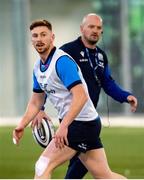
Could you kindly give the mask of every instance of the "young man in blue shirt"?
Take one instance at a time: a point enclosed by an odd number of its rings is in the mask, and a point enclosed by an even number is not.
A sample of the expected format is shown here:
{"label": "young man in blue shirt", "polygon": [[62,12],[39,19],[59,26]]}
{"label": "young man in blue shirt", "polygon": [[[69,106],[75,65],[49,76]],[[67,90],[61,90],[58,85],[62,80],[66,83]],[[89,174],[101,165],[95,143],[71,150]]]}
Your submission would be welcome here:
{"label": "young man in blue shirt", "polygon": [[[98,42],[103,32],[103,22],[101,17],[95,14],[87,14],[83,19],[80,28],[81,32],[81,36],[77,38],[77,39],[62,46],[61,49],[71,55],[71,56],[76,62],[79,66],[82,72],[84,78],[87,84],[90,97],[96,109],[101,89],[102,87],[106,94],[107,94],[117,101],[121,103],[125,102],[129,103],[133,112],[136,110],[137,104],[137,100],[131,93],[124,90],[117,84],[111,76],[107,57],[104,51],[97,46],[97,42]],[[70,160],[70,164],[69,164],[67,173],[65,178],[70,179],[81,179],[87,173],[87,169],[85,167],[77,157],[76,156]],[[37,120],[36,119],[40,121],[42,117],[47,116],[44,112],[41,111],[35,120]]]}
{"label": "young man in blue shirt", "polygon": [[13,137],[16,144],[18,144],[22,137],[27,126],[34,118],[40,110],[44,103],[45,93],[49,99],[57,110],[59,118],[61,122],[53,138],[41,155],[35,165],[35,179],[50,179],[53,171],[57,167],[74,156],[77,152],[80,160],[87,168],[94,178],[112,179],[121,179],[126,177],[111,171],[108,164],[104,148],[100,139],[101,125],[100,119],[96,110],[89,96],[86,84],[81,73],[80,69],[73,59],[68,54],[61,50],[56,48],[53,43],[54,41],[54,36],[51,24],[45,20],[39,20],[33,22],[30,27],[32,44],[38,53],[40,57],[35,63],[33,71],[33,92],[28,104],[26,111],[21,120],[13,132]]}

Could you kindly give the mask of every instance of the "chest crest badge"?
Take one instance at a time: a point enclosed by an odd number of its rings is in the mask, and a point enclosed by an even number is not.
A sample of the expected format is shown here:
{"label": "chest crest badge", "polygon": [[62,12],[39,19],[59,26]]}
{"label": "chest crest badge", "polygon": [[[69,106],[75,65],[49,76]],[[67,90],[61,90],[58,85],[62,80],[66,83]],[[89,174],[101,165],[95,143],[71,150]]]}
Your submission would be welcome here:
{"label": "chest crest badge", "polygon": [[98,53],[98,59],[102,61],[104,61],[103,56],[101,53]]}

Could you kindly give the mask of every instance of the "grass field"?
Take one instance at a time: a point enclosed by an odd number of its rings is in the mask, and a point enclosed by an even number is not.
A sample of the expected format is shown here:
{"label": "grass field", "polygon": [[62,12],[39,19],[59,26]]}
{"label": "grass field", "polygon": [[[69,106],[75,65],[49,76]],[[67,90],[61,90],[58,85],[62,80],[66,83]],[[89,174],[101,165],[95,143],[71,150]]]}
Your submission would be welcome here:
{"label": "grass field", "polygon": [[[103,128],[102,133],[102,139],[107,155],[110,167],[113,170],[127,176],[129,178],[140,179],[140,178],[144,179],[144,145],[143,141],[144,135],[144,128],[114,128]],[[27,179],[33,178],[34,174],[34,165],[39,156],[43,149],[41,148],[35,143],[31,134],[31,129],[29,128],[26,129],[24,138],[22,140],[20,146],[16,147],[12,142],[12,133],[13,127],[0,127],[0,179],[24,179],[29,178]],[[55,170],[53,174],[53,178],[58,179],[63,178],[67,167],[67,163],[60,167]],[[88,173],[85,178],[93,178]]]}

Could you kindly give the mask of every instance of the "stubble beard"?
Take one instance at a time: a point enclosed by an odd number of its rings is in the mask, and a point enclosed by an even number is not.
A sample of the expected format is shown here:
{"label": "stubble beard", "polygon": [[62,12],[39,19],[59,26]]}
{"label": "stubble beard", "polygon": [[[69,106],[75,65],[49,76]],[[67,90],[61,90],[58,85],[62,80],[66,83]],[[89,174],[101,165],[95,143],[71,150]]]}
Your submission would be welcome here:
{"label": "stubble beard", "polygon": [[44,48],[43,47],[39,48],[36,48],[36,50],[39,54],[43,54],[47,52],[48,51],[50,46]]}
{"label": "stubble beard", "polygon": [[95,38],[88,37],[90,38],[85,37],[85,39],[89,45],[96,45],[99,39],[100,38],[93,39]]}
{"label": "stubble beard", "polygon": [[92,45],[96,45],[98,41],[99,40],[93,40],[87,39],[88,44]]}

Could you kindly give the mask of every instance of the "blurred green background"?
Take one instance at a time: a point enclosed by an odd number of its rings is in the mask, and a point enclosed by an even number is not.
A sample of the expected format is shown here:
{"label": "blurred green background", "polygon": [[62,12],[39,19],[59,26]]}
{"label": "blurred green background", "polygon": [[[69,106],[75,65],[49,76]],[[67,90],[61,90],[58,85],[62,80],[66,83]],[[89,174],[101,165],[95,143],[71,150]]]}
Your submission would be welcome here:
{"label": "blurred green background", "polygon": [[[80,34],[79,27],[83,17],[88,13],[96,13],[102,16],[104,25],[103,35],[98,45],[105,50],[108,56],[113,78],[124,88],[133,92],[139,101],[139,105],[136,114],[143,114],[144,100],[143,102],[144,82],[144,73],[143,69],[144,65],[144,10],[144,0],[61,0],[0,0],[0,42],[0,80],[1,84],[0,91],[0,102],[0,117],[21,116],[24,112],[32,90],[32,73],[33,65],[38,56],[37,54],[31,45],[29,27],[30,23],[35,19],[47,19],[53,23],[53,30],[56,36],[55,41],[56,46],[58,47],[67,42],[76,39]],[[111,113],[131,114],[127,105],[121,105],[109,98],[109,109]],[[106,103],[107,95],[102,94],[99,102],[98,111],[104,114],[107,113]],[[49,105],[50,114],[54,115],[53,109]]]}
{"label": "blurred green background", "polygon": [[[9,126],[11,124],[16,124],[25,111],[27,103],[32,91],[32,71],[34,62],[38,57],[31,45],[29,34],[29,26],[32,20],[41,18],[46,19],[52,22],[54,32],[56,36],[55,43],[57,47],[69,41],[73,40],[80,35],[79,26],[84,15],[88,13],[96,13],[102,16],[104,25],[104,32],[102,38],[98,44],[107,53],[113,77],[122,87],[134,93],[138,100],[138,108],[135,114],[143,118],[144,100],[143,101],[144,83],[144,20],[144,0],[56,0],[0,0],[0,64],[0,152],[0,179],[33,178],[34,172],[34,165],[42,150],[34,141],[29,128],[26,130],[25,135],[19,147],[13,145],[11,136],[13,127]],[[103,128],[102,135],[110,166],[113,170],[123,174],[130,178],[144,178],[144,144],[143,142],[144,132],[143,128],[114,128]],[[112,116],[123,117],[119,120],[124,122],[126,118],[122,118],[127,115],[134,118],[129,109],[128,104],[120,104],[108,97],[102,92],[98,106],[98,111],[101,116]],[[53,178],[63,178],[66,171],[67,163],[59,168],[54,173]],[[49,101],[46,110],[51,117],[56,117],[56,113]],[[85,178],[92,178],[89,174]],[[8,126],[2,127],[1,124]],[[139,125],[143,124],[142,121]]]}
{"label": "blurred green background", "polygon": [[[121,173],[129,178],[136,179],[144,179],[144,145],[143,141],[144,133],[144,128],[115,128],[109,127],[111,128],[102,128],[102,139],[107,155],[109,164],[112,170]],[[34,175],[34,166],[36,161],[43,150],[40,146],[36,144],[32,136],[30,127],[26,129],[25,134],[19,146],[15,146],[12,142],[12,133],[13,127],[0,127],[0,179],[32,179]],[[63,179],[67,168],[67,163],[66,163],[55,170],[52,178],[57,179]],[[87,174],[85,178],[92,178],[91,174]]]}

